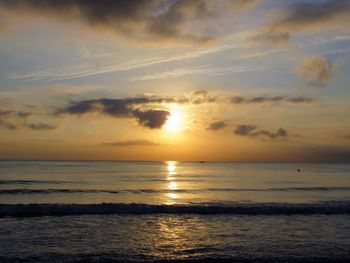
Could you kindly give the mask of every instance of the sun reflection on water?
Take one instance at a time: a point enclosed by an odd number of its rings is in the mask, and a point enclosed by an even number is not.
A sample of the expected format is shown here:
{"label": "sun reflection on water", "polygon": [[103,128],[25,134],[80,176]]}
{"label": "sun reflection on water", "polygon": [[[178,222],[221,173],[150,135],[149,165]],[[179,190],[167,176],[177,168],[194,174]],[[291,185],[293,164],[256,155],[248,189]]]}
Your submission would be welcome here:
{"label": "sun reflection on water", "polygon": [[178,189],[176,181],[175,182],[177,173],[176,171],[177,167],[177,162],[175,161],[167,161],[166,163],[167,167],[167,171],[166,180],[168,181],[167,188],[168,192],[165,195],[165,203],[168,204],[173,204],[175,200],[173,200],[178,198],[178,194],[175,192],[174,191]]}
{"label": "sun reflection on water", "polygon": [[176,190],[177,189],[177,185],[176,182],[172,181],[171,180],[168,184],[168,189],[171,190]]}

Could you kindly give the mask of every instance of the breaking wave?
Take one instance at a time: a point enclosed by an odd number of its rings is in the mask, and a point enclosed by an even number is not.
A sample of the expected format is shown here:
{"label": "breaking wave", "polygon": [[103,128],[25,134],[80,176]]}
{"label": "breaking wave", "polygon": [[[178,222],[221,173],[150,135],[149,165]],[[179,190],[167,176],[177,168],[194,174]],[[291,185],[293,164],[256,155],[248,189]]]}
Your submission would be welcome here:
{"label": "breaking wave", "polygon": [[46,194],[65,193],[63,194],[72,193],[99,193],[120,194],[124,194],[129,193],[134,194],[151,193],[166,193],[171,192],[184,193],[209,192],[213,191],[218,192],[263,192],[304,191],[350,191],[350,187],[289,187],[287,188],[265,188],[261,189],[257,188],[217,188],[195,189],[136,189],[122,189],[118,190],[98,189],[39,189],[24,189],[20,188],[14,189],[0,189],[0,195],[30,194]]}
{"label": "breaking wave", "polygon": [[74,215],[107,214],[198,214],[203,214],[212,215],[216,214],[251,215],[294,215],[298,214],[302,215],[321,214],[333,215],[334,214],[350,214],[350,201],[332,201],[328,202],[309,203],[301,204],[279,203],[208,203],[188,204],[166,205],[161,204],[157,205],[133,203],[129,204],[117,203],[85,204],[0,204],[0,217],[11,216],[51,216]]}

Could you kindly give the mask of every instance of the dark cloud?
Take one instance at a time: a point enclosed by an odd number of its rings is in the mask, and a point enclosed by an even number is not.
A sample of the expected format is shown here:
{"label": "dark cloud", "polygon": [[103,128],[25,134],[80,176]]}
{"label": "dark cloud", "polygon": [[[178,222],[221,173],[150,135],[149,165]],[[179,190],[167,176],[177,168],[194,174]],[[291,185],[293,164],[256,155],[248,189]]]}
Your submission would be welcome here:
{"label": "dark cloud", "polygon": [[306,3],[301,2],[293,4],[283,10],[284,14],[283,18],[279,21],[276,21],[273,26],[283,30],[301,31],[307,29],[315,29],[316,27],[327,26],[333,26],[348,27],[350,19],[349,17],[350,13],[350,2],[347,0],[330,0],[326,1],[323,1],[311,3],[310,2]]}
{"label": "dark cloud", "polygon": [[128,141],[123,141],[108,143],[102,143],[102,145],[109,146],[121,147],[136,146],[152,146],[159,145],[159,144],[152,141],[146,140],[126,140]]}
{"label": "dark cloud", "polygon": [[267,25],[264,32],[252,38],[252,40],[279,44],[288,42],[290,33],[297,32],[305,32],[317,30],[321,30],[327,28],[343,28],[348,29],[350,22],[350,1],[346,0],[330,0],[326,1],[302,2],[294,3],[280,10],[278,19]]}
{"label": "dark cloud", "polygon": [[297,70],[302,77],[304,79],[314,85],[319,85],[319,86],[327,84],[334,75],[338,67],[338,63],[332,63],[328,61],[324,58],[320,56],[308,56],[303,59],[302,63],[298,66]]}
{"label": "dark cloud", "polygon": [[[136,39],[167,40],[196,43],[206,43],[214,38],[212,35],[207,34],[208,30],[205,30],[207,21],[222,11],[229,11],[238,12],[252,6],[256,1],[249,0],[245,1],[239,0],[234,4],[229,0],[225,0],[221,1],[221,5],[216,4],[214,0],[145,0],[35,0],[0,0],[0,6],[12,12],[22,12],[22,14],[43,15],[50,18],[53,17],[66,21],[78,21],[90,27],[101,27],[110,29],[122,35]],[[201,25],[196,28],[187,25],[196,25]]]}
{"label": "dark cloud", "polygon": [[175,37],[182,36],[182,38],[188,39],[192,42],[207,42],[213,39],[209,36],[204,36],[193,34],[195,33],[190,34],[183,32],[182,25],[191,18],[193,20],[199,20],[204,19],[210,17],[211,13],[211,9],[213,1],[209,0],[197,0],[193,1],[183,0],[178,0],[173,2],[170,6],[168,6],[167,10],[161,14],[151,21],[149,29],[151,33],[162,38],[170,38]]}
{"label": "dark cloud", "polygon": [[90,25],[108,24],[112,25],[117,22],[129,21],[130,22],[144,19],[145,11],[150,11],[153,5],[160,1],[150,0],[117,1],[109,0],[101,0],[97,1],[93,0],[0,0],[0,4],[4,7],[10,9],[27,11],[28,12],[41,13],[47,15],[54,15],[61,18],[80,19]]}
{"label": "dark cloud", "polygon": [[0,110],[0,127],[8,129],[13,130],[24,128],[27,128],[33,130],[51,130],[57,128],[57,126],[49,124],[43,123],[27,123],[28,119],[28,117],[33,115],[35,113],[31,112],[22,111],[8,110]]}
{"label": "dark cloud", "polygon": [[265,130],[259,130],[255,132],[249,134],[249,136],[256,137],[266,137],[271,139],[275,139],[281,137],[287,137],[288,135],[288,134],[287,130],[283,129],[284,128],[279,128],[276,132],[272,132]]}
{"label": "dark cloud", "polygon": [[245,136],[249,135],[252,131],[256,129],[256,126],[252,125],[238,125],[234,131],[235,134]]}
{"label": "dark cloud", "polygon": [[195,91],[184,97],[158,97],[154,96],[119,99],[112,99],[104,98],[71,102],[69,105],[56,111],[55,115],[65,114],[78,115],[93,113],[99,113],[118,118],[132,118],[137,120],[140,125],[153,129],[162,127],[170,115],[168,111],[164,110],[146,109],[148,110],[141,109],[146,105],[150,106],[154,105],[158,106],[160,104],[167,103],[190,104],[212,103],[216,101],[216,98],[209,95],[207,91],[203,90]]}
{"label": "dark cloud", "polygon": [[309,97],[289,97],[285,96],[265,97],[262,96],[258,97],[253,97],[249,98],[237,96],[233,96],[235,97],[231,97],[230,102],[234,104],[249,104],[270,103],[284,102],[293,103],[310,103],[314,102],[314,99]]}
{"label": "dark cloud", "polygon": [[261,130],[257,129],[257,126],[253,125],[239,125],[234,129],[234,133],[241,136],[256,137],[266,138],[271,139],[281,138],[285,138],[289,135],[288,134],[287,130],[280,128],[275,132],[273,132],[265,130]]}
{"label": "dark cloud", "polygon": [[30,123],[32,124],[28,124],[26,127],[32,130],[39,130],[37,131],[46,130],[52,130],[57,128],[57,126],[55,125],[44,123]]}
{"label": "dark cloud", "polygon": [[135,116],[138,121],[140,125],[153,129],[156,128],[160,128],[163,126],[170,115],[171,114],[167,111],[161,110],[154,110],[142,111],[136,110],[138,111],[133,111],[133,115]]}
{"label": "dark cloud", "polygon": [[136,119],[141,126],[147,127],[152,129],[157,128],[161,128],[167,119],[170,114],[168,111],[160,110],[147,110],[135,109],[135,106],[145,104],[155,103],[159,103],[164,101],[162,98],[140,98],[118,99],[106,99],[106,98],[73,102],[68,106],[62,109],[59,109],[56,113],[56,115],[64,113],[74,115],[78,115],[95,112],[105,114],[113,117],[120,118],[132,118]]}
{"label": "dark cloud", "polygon": [[227,125],[228,124],[224,121],[216,121],[218,122],[214,122],[209,125],[207,129],[208,130],[215,131],[220,130],[226,127]]}

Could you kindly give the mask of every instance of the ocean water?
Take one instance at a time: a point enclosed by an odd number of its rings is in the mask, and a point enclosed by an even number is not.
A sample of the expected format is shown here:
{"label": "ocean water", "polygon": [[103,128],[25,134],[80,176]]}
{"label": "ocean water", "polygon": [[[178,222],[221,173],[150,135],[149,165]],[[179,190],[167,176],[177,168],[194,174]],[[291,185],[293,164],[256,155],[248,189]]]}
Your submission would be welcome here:
{"label": "ocean water", "polygon": [[24,161],[0,161],[0,262],[109,262],[132,261],[137,262],[180,261],[271,262],[350,262],[350,164],[262,164],[168,162]]}

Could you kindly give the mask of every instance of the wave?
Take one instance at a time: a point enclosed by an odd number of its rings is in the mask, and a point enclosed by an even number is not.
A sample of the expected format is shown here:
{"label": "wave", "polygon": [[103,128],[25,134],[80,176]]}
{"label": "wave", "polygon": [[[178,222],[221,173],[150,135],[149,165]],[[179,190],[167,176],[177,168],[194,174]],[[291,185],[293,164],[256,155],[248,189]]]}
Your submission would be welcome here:
{"label": "wave", "polygon": [[121,193],[120,191],[106,190],[86,189],[1,189],[0,191],[0,195],[23,194],[45,194],[64,193],[64,194],[71,193],[106,193],[117,194]]}
{"label": "wave", "polygon": [[11,216],[15,217],[22,216],[61,216],[65,215],[118,214],[199,214],[210,215],[221,214],[244,215],[301,215],[324,214],[330,215],[339,214],[350,214],[350,201],[333,201],[331,202],[325,202],[298,204],[282,203],[209,203],[187,204],[165,205],[161,204],[157,205],[133,203],[129,204],[119,203],[83,204],[0,204],[0,217]]}
{"label": "wave", "polygon": [[210,192],[212,191],[217,192],[259,192],[290,191],[350,191],[350,187],[290,187],[286,188],[266,188],[262,189],[256,188],[217,188],[195,189],[131,189],[110,190],[102,189],[0,189],[0,195],[32,194],[46,194],[65,193],[63,194],[72,193],[97,193],[120,194],[125,194],[129,193],[134,194],[151,193],[149,194],[164,193],[183,193]]}
{"label": "wave", "polygon": [[0,180],[0,184],[8,185],[15,184],[62,184],[73,183],[75,182],[61,181],[57,181],[47,180],[48,181],[42,180],[13,180],[7,179],[9,180],[3,179],[5,180]]}
{"label": "wave", "polygon": [[[86,182],[82,181],[69,181],[49,180],[26,180],[6,179],[2,179],[4,180],[0,180],[0,185],[24,184],[63,184],[76,183],[76,184],[80,183],[81,184]],[[138,178],[122,177],[118,177],[118,181],[128,181],[126,182],[135,181],[158,182],[169,182],[169,180],[167,179],[153,178]],[[177,178],[176,181],[179,182],[203,182],[203,179],[187,179]],[[221,180],[224,182],[231,182],[231,180]]]}

